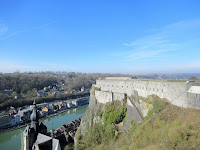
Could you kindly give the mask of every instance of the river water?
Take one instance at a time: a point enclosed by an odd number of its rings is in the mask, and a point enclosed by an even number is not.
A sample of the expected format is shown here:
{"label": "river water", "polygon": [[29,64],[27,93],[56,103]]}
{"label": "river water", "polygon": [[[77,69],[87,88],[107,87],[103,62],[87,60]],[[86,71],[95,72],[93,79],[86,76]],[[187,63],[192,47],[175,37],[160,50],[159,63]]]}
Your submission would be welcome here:
{"label": "river water", "polygon": [[[56,116],[43,120],[43,122],[47,127],[47,131],[51,130],[52,128],[55,129],[56,129],[64,124],[68,124],[71,121],[83,115],[84,115],[85,112],[88,105],[83,105],[85,106],[80,106],[77,108],[71,109],[63,113],[59,114]],[[21,148],[21,134],[24,130],[25,128],[26,127],[15,130],[0,134],[0,150],[20,150]]]}

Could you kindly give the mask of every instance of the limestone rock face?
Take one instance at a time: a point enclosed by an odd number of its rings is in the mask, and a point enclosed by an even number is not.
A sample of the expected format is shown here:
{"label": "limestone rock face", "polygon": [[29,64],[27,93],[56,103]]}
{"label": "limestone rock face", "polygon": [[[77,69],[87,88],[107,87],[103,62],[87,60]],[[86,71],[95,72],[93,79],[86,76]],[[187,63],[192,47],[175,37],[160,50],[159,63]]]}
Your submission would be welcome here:
{"label": "limestone rock face", "polygon": [[100,104],[102,107],[102,104],[98,103],[95,97],[95,89],[93,86],[90,91],[90,101],[89,106],[86,111],[84,116],[82,118],[80,128],[81,126],[81,134],[85,135],[84,134],[89,130],[89,128],[93,123],[94,122],[99,122],[99,121],[103,122],[103,121],[99,119],[101,118],[96,117],[97,110],[99,110],[100,112],[101,107],[100,109]]}
{"label": "limestone rock face", "polygon": [[152,104],[149,104],[140,99],[139,102],[140,109],[143,116],[144,117],[146,117],[149,110],[150,110],[154,107],[153,106]]}
{"label": "limestone rock face", "polygon": [[[138,92],[134,90],[130,96],[127,95],[123,100],[121,98],[121,103],[123,103],[123,105],[126,101],[127,113],[127,120],[124,128],[127,130],[129,127],[130,122],[133,120],[137,122],[141,122],[143,119],[143,118],[147,116],[148,111],[152,109],[153,108],[152,104],[148,103],[148,102],[143,100],[138,96]],[[103,124],[104,122],[103,117],[99,117],[99,113],[101,112],[102,113],[104,112],[104,109],[105,103],[102,103],[97,100],[95,93],[97,93],[94,91],[100,91],[100,89],[95,88],[97,87],[92,87],[90,93],[90,102],[89,106],[86,111],[85,115],[82,117],[81,126],[80,124],[81,130],[81,134],[85,135],[84,134],[89,130],[89,128],[92,124],[101,122]],[[100,98],[98,94],[98,99]],[[102,115],[104,114],[100,114]]]}

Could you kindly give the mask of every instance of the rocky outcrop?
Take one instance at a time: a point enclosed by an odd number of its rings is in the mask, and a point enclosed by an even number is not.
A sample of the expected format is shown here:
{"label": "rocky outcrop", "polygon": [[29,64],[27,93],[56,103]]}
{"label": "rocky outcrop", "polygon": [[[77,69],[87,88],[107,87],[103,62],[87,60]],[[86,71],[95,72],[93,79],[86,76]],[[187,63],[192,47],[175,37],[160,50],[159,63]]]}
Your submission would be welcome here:
{"label": "rocky outcrop", "polygon": [[95,90],[99,90],[97,88],[93,87],[92,87],[90,91],[90,101],[89,106],[86,111],[84,116],[82,118],[80,128],[81,126],[81,134],[83,135],[88,131],[90,126],[94,123],[101,122],[103,123],[103,119],[102,119],[99,117],[100,113],[104,112],[104,105],[98,102],[97,101],[95,97]]}
{"label": "rocky outcrop", "polygon": [[[152,107],[151,103],[143,98],[138,96],[137,90],[133,92],[133,95],[129,96],[127,96],[127,94],[123,100],[121,100],[122,105],[126,103],[127,113],[126,117],[126,122],[123,128],[125,129],[123,130],[128,130],[130,122],[133,120],[137,122],[141,122],[142,121],[145,116],[146,118],[147,113]],[[101,116],[102,116],[104,112],[104,108],[105,104],[104,103],[100,103],[96,98],[95,93],[95,91],[101,91],[98,88],[93,86],[91,89],[90,94],[90,102],[89,106],[86,111],[85,115],[82,117],[81,126],[81,134],[85,135],[84,134],[89,130],[89,127],[95,123],[101,122],[103,124],[104,122],[103,117],[98,117]]]}

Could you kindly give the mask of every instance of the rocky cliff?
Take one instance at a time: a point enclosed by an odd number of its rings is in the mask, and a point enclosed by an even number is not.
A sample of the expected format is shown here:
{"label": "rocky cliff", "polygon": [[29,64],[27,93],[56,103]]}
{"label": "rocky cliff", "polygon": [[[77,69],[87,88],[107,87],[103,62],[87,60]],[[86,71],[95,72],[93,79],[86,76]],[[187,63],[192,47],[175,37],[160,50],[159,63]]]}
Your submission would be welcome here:
{"label": "rocky cliff", "polygon": [[186,109],[179,107],[173,105],[169,103],[167,99],[162,99],[155,95],[151,95],[146,98],[138,96],[137,91],[133,91],[133,94],[129,96],[125,95],[124,99],[111,101],[106,103],[100,103],[96,98],[95,91],[100,91],[100,89],[96,87],[92,87],[90,94],[90,103],[88,108],[85,114],[82,119],[81,126],[76,133],[76,139],[75,148],[78,150],[86,149],[91,150],[91,149],[100,150],[105,149],[114,150],[119,149],[123,150],[144,149],[150,150],[159,149],[200,149],[200,132],[199,128],[200,120],[200,110],[190,109]]}
{"label": "rocky cliff", "polygon": [[[105,132],[106,129],[110,130],[110,133],[108,130],[108,135],[109,133],[111,137],[114,137],[117,131],[128,131],[130,123],[133,120],[137,122],[141,122],[143,118],[147,115],[148,109],[149,111],[152,107],[151,101],[145,100],[139,97],[136,91],[135,90],[135,94],[129,97],[125,95],[124,99],[114,101],[105,103],[101,103],[96,99],[95,92],[100,90],[98,88],[93,86],[91,89],[90,94],[90,102],[85,114],[82,118],[82,119],[79,131],[77,133],[79,137],[75,140],[78,141],[80,146],[80,137],[88,136],[88,133],[93,131],[91,130],[96,130],[98,131],[100,129],[94,129],[96,125],[103,129],[102,130],[98,132]],[[98,135],[102,138],[108,138],[103,135]],[[93,133],[96,134],[96,131]]]}

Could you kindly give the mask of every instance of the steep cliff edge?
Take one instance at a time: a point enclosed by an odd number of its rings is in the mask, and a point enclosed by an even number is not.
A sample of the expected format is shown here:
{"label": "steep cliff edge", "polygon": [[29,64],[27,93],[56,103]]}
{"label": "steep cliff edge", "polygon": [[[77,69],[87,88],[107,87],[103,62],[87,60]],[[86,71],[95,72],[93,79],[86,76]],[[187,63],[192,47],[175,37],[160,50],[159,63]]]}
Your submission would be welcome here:
{"label": "steep cliff edge", "polygon": [[96,116],[99,116],[99,112],[103,111],[104,105],[100,104],[102,103],[97,103],[97,101],[95,97],[95,90],[99,90],[94,87],[92,87],[90,91],[90,101],[89,106],[86,111],[84,117],[83,115],[81,123],[80,127],[82,136],[83,134],[84,136],[87,131],[88,133],[89,128],[93,123],[93,119],[94,121],[95,123],[96,121],[94,120],[98,117]]}
{"label": "steep cliff edge", "polygon": [[[137,122],[141,122],[143,118],[148,114],[143,111],[148,112],[149,109],[151,104],[148,104],[148,108],[145,101],[140,102],[142,101],[141,100],[137,94],[136,92],[134,96],[129,97],[127,96],[123,99],[105,103],[106,104],[100,103],[99,103],[95,96],[95,91],[99,91],[101,90],[94,86],[91,88],[90,95],[90,102],[89,106],[86,111],[85,115],[82,118],[80,129],[77,131],[75,143],[77,149],[86,149],[89,144],[84,144],[87,143],[93,143],[90,141],[92,141],[97,144],[103,143],[102,142],[106,139],[112,139],[116,137],[118,132],[124,131],[128,132],[129,126],[132,120],[134,120]],[[82,138],[90,136],[89,141],[85,142],[87,138]],[[84,141],[83,143],[81,142]]]}
{"label": "steep cliff edge", "polygon": [[[98,90],[96,87],[92,87],[90,93],[90,102],[89,106],[86,111],[85,115],[82,117],[81,126],[80,125],[81,130],[81,134],[84,135],[85,135],[86,131],[87,133],[89,129],[93,124],[100,124],[104,125],[104,122],[107,123],[103,120],[107,118],[106,117],[107,113],[104,113],[109,109],[113,109],[108,111],[118,113],[116,112],[120,113],[118,115],[121,115],[120,112],[120,109],[124,108],[125,109],[126,107],[126,99],[125,99],[121,101],[114,101],[110,103],[103,104],[98,102],[96,98],[95,97],[95,91]],[[126,110],[125,110],[125,114],[121,119],[120,117],[121,121],[125,118],[126,114]],[[119,122],[116,117],[116,119],[111,121],[115,121]],[[112,117],[114,116],[110,116],[108,117]],[[116,122],[112,122],[114,123]]]}
{"label": "steep cliff edge", "polygon": [[113,150],[118,149],[126,150],[131,149],[190,149],[200,149],[200,132],[199,128],[200,122],[200,111],[192,109],[186,109],[169,104],[166,99],[162,99],[155,95],[152,95],[146,98],[138,96],[136,91],[130,96],[126,96],[124,100],[118,101],[108,102],[104,104],[98,102],[95,96],[95,90],[101,90],[95,87],[92,87],[90,95],[90,103],[88,108],[85,114],[82,119],[81,126],[76,133],[76,139],[75,148],[79,150],[84,149],[109,149]]}

